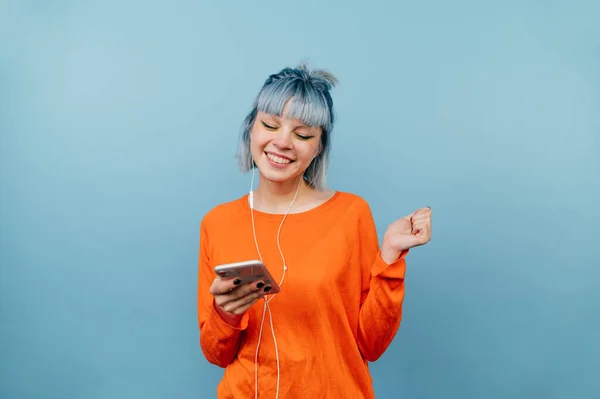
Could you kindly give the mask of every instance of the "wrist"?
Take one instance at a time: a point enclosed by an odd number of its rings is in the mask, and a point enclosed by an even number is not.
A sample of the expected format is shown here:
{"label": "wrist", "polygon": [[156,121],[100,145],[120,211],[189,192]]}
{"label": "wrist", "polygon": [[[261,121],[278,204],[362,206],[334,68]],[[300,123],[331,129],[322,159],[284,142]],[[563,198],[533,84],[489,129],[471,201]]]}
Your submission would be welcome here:
{"label": "wrist", "polygon": [[385,238],[384,238],[380,252],[380,256],[385,263],[390,265],[396,262],[402,258],[408,253],[409,249],[395,249],[389,244]]}
{"label": "wrist", "polygon": [[395,262],[400,258],[401,252],[393,250],[385,249],[381,249],[383,250],[379,253],[382,259],[385,263],[389,265]]}
{"label": "wrist", "polygon": [[401,251],[399,251],[390,246],[388,240],[384,237],[380,253],[380,255],[383,261],[389,265],[390,264],[394,263],[399,257],[401,253]]}
{"label": "wrist", "polygon": [[240,321],[242,317],[243,316],[227,312],[224,310],[213,301],[213,305],[215,309],[223,321],[224,321],[228,324],[234,327],[239,325]]}

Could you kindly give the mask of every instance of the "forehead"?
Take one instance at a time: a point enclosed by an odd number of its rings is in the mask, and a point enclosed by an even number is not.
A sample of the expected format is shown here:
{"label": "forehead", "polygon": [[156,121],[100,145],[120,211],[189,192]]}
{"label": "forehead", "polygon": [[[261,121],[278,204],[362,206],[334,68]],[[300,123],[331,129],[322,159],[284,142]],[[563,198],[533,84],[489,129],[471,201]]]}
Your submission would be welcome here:
{"label": "forehead", "polygon": [[259,112],[257,115],[257,123],[259,120],[271,123],[273,123],[279,126],[286,126],[292,129],[296,129],[300,128],[305,129],[316,134],[323,132],[321,126],[312,126],[305,123],[301,120],[297,118],[292,118],[285,116],[281,116],[269,114],[265,112]]}
{"label": "forehead", "polygon": [[315,128],[319,127],[310,124],[300,118],[295,116],[290,110],[291,104],[291,99],[284,107],[280,114],[274,114],[262,111],[258,111],[258,115],[259,117],[275,121],[282,124],[288,124],[298,126],[303,126],[309,128]]}
{"label": "forehead", "polygon": [[309,127],[323,127],[330,131],[331,119],[331,112],[330,107],[322,93],[318,91],[315,87],[297,81],[289,81],[281,80],[274,82],[270,85],[264,87],[257,98],[256,111],[271,115],[273,117],[286,118],[286,120],[295,120]]}

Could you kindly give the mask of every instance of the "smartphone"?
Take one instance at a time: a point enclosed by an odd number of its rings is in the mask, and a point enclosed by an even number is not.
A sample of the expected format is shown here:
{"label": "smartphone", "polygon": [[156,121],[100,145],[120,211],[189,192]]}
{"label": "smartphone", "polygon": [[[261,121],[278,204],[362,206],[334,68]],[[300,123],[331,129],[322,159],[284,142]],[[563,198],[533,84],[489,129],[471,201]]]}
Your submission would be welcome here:
{"label": "smartphone", "polygon": [[263,281],[266,286],[271,286],[272,288],[269,292],[269,294],[275,294],[280,292],[280,288],[277,282],[274,280],[264,264],[259,259],[219,265],[214,268],[216,274],[223,278],[236,278],[242,280],[240,285],[259,281]]}

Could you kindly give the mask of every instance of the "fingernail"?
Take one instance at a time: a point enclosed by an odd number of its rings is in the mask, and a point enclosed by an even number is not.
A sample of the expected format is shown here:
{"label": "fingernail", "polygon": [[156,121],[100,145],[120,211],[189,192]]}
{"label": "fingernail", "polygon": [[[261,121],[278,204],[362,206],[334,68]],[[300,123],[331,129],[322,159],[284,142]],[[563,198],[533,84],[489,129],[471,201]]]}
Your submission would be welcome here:
{"label": "fingernail", "polygon": [[273,288],[269,286],[268,286],[264,288],[264,291],[267,292],[271,290]]}
{"label": "fingernail", "polygon": [[264,285],[264,283],[260,282],[257,284],[257,288],[259,288],[259,289],[263,287]]}
{"label": "fingernail", "polygon": [[241,280],[239,279],[235,279],[234,282],[235,285],[239,285],[241,282]]}

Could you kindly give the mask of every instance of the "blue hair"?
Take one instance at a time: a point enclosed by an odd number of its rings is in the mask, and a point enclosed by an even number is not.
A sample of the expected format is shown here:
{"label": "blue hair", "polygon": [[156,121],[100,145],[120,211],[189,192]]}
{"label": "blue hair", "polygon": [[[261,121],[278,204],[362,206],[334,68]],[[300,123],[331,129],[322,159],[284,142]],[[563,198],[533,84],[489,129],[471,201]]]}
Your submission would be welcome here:
{"label": "blue hair", "polygon": [[[256,97],[251,110],[244,120],[241,131],[240,144],[238,158],[241,171],[246,172],[251,170],[256,166],[252,157],[250,149],[250,142],[251,130],[258,112],[263,112],[273,115],[299,119],[303,123],[309,126],[317,126],[322,129],[321,142],[321,150],[308,167],[304,174],[304,178],[310,186],[320,189],[325,188],[330,146],[330,136],[335,120],[333,102],[330,91],[337,83],[337,79],[333,75],[326,71],[318,69],[311,69],[304,63],[295,68],[284,68],[279,72],[268,77]],[[282,115],[285,104],[292,99],[286,115]]]}

